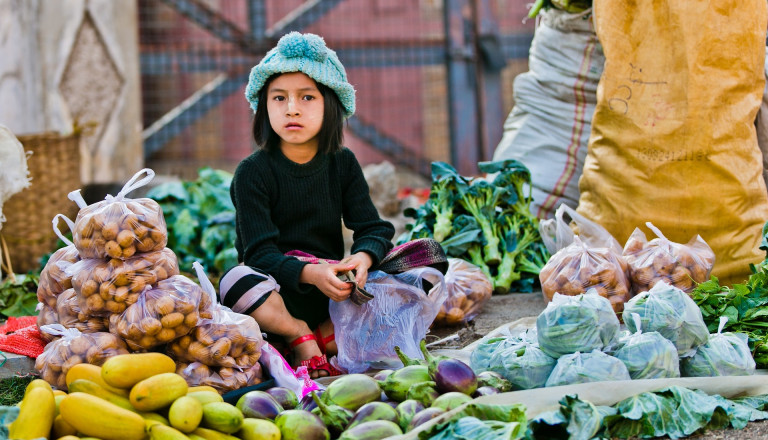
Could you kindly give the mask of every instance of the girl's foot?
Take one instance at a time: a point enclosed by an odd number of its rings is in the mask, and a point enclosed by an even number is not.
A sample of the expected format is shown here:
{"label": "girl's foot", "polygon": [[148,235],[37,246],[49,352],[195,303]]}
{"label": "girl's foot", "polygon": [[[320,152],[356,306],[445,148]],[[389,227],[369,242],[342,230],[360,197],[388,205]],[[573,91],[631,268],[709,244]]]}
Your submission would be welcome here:
{"label": "girl's foot", "polygon": [[314,379],[330,375],[331,371],[323,367],[328,364],[327,359],[318,346],[316,338],[313,333],[308,333],[295,339],[289,343],[289,347],[294,350],[296,366],[306,366],[311,378]]}

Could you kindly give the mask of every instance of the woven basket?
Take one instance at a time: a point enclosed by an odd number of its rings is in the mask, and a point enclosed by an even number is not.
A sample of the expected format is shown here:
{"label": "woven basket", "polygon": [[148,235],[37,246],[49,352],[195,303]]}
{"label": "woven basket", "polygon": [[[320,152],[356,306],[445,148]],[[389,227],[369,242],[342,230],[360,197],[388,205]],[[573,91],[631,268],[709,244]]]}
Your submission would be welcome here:
{"label": "woven basket", "polygon": [[[61,213],[74,220],[79,208],[67,198],[68,193],[81,187],[80,170],[80,136],[79,132],[68,135],[47,132],[38,134],[17,136],[25,151],[33,153],[27,157],[27,164],[32,179],[29,187],[14,195],[2,207],[6,220],[0,231],[7,242],[9,255],[16,273],[24,273],[35,270],[40,270],[40,257],[55,250],[58,238],[52,228],[52,220],[56,214]],[[62,222],[60,226],[62,233],[68,233],[68,227]]]}

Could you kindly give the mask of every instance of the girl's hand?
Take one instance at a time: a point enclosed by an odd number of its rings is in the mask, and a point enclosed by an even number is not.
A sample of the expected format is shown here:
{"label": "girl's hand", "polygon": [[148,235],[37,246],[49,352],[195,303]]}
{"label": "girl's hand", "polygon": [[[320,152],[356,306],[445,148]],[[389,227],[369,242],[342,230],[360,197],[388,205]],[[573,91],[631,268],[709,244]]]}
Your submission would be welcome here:
{"label": "girl's hand", "polygon": [[355,279],[358,286],[364,288],[367,280],[368,270],[372,265],[373,263],[372,259],[368,253],[361,251],[341,260],[340,264],[345,263],[352,265],[355,271]]}
{"label": "girl's hand", "polygon": [[300,275],[300,282],[314,285],[332,300],[338,302],[346,300],[350,295],[354,287],[351,283],[342,281],[337,277],[337,273],[345,272],[354,268],[353,264],[343,263],[336,264],[308,264],[304,266]]}

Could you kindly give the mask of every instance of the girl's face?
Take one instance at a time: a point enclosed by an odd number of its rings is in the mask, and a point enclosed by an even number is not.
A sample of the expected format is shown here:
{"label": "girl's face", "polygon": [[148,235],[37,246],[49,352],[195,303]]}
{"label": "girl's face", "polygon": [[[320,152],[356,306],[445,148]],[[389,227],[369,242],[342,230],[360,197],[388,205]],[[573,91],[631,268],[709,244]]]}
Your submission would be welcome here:
{"label": "girl's face", "polygon": [[271,82],[267,91],[267,109],[271,127],[281,139],[281,148],[290,147],[311,148],[317,152],[318,147],[318,134],[322,126],[324,111],[324,100],[314,80],[300,72],[281,74]]}

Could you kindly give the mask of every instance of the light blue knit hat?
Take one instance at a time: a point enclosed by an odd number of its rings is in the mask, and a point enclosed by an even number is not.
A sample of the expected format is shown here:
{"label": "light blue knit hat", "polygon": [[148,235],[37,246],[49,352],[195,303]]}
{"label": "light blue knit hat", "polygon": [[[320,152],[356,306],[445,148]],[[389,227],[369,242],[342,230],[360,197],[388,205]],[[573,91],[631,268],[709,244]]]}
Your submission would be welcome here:
{"label": "light blue knit hat", "polygon": [[300,72],[304,73],[318,82],[334,90],[345,110],[345,118],[353,115],[355,111],[355,91],[352,85],[348,82],[345,70],[334,51],[326,47],[324,40],[318,35],[308,33],[304,34],[294,31],[280,38],[276,47],[268,52],[258,65],[252,68],[245,92],[246,98],[249,102],[252,109],[256,111],[258,103],[258,94],[268,78],[277,73]]}

